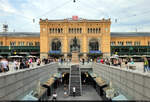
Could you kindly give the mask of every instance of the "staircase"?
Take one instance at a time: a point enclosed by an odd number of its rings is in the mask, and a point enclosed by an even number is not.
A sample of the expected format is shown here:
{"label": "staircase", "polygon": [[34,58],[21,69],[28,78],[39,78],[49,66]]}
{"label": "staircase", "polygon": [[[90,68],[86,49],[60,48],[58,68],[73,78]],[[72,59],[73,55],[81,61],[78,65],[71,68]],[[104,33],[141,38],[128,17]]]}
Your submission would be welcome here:
{"label": "staircase", "polygon": [[79,65],[72,65],[71,68],[70,72],[69,85],[69,95],[72,96],[73,96],[73,87],[77,88],[76,89],[75,97],[76,96],[81,96],[82,91],[81,78],[81,74],[80,70]]}

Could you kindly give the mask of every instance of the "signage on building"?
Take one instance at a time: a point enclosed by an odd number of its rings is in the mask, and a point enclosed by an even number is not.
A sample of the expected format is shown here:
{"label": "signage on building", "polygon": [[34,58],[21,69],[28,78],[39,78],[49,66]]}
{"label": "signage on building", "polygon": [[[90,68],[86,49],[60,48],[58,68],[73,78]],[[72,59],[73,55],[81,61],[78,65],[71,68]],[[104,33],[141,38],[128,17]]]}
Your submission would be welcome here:
{"label": "signage on building", "polygon": [[89,51],[89,53],[99,53],[100,55],[101,51]]}
{"label": "signage on building", "polygon": [[58,54],[62,52],[60,51],[49,51],[49,53],[53,53]]}
{"label": "signage on building", "polygon": [[72,20],[78,20],[78,16],[72,16]]}

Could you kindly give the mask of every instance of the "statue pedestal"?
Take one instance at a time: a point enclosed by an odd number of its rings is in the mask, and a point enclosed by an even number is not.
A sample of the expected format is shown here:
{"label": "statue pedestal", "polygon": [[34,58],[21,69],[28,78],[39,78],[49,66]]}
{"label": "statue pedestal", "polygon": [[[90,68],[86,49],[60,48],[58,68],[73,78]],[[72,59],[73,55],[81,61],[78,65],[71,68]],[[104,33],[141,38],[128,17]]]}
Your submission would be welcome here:
{"label": "statue pedestal", "polygon": [[73,51],[72,54],[72,63],[79,64],[79,62],[78,51]]}

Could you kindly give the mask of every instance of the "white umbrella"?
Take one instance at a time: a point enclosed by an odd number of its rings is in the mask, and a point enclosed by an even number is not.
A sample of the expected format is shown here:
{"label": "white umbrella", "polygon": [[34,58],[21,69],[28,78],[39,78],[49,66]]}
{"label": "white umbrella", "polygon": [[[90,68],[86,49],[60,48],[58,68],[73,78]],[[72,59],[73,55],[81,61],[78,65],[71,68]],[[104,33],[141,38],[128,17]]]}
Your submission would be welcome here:
{"label": "white umbrella", "polygon": [[37,56],[28,55],[30,56],[26,56],[29,57],[35,57]]}
{"label": "white umbrella", "polygon": [[15,55],[17,56],[9,56],[9,58],[22,58],[22,56],[21,56]]}

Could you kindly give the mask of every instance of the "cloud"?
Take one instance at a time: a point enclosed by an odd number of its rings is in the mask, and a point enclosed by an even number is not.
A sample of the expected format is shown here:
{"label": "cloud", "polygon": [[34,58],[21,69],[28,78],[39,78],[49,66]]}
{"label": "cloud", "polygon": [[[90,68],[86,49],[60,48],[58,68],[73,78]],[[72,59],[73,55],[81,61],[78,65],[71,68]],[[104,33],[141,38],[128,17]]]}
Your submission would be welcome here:
{"label": "cloud", "polygon": [[0,0],[0,10],[8,13],[16,13],[17,12],[15,8],[13,8],[9,2],[7,1],[9,0]]}
{"label": "cloud", "polygon": [[[143,26],[138,30],[143,31],[150,31],[150,18],[149,20],[150,12],[149,8],[150,10],[149,3],[150,5],[150,0],[78,0],[74,3],[73,4],[73,0],[20,0],[13,0],[14,3],[10,2],[10,0],[0,0],[0,11],[2,11],[0,14],[0,20],[3,20],[4,18],[10,22],[15,24],[14,26],[12,25],[13,28],[18,29],[15,31],[39,31],[39,18],[58,19],[72,18],[72,15],[77,15],[82,18],[90,19],[94,19],[111,18],[112,22],[111,31],[134,31],[135,27],[138,26]],[[33,19],[35,19],[36,23],[33,23]],[[117,22],[114,21],[117,19]]]}

